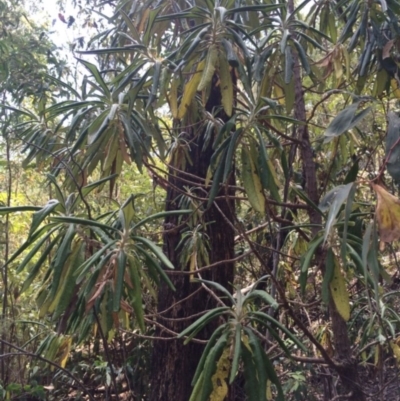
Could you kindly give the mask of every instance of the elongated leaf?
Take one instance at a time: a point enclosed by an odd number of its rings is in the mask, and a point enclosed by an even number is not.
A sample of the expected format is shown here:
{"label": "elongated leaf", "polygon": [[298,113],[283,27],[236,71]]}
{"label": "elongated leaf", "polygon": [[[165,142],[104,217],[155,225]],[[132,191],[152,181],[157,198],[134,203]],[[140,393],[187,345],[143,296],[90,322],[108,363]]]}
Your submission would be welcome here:
{"label": "elongated leaf", "polygon": [[37,229],[44,219],[59,205],[59,201],[54,199],[49,201],[48,201],[46,205],[39,211],[38,211],[33,215],[30,230],[28,235],[29,239],[32,235]]}
{"label": "elongated leaf", "polygon": [[248,401],[265,401],[266,393],[265,389],[261,389],[260,386],[257,373],[257,368],[249,345],[245,343],[242,346],[243,374],[245,379],[245,389]]}
{"label": "elongated leaf", "polygon": [[177,118],[182,119],[185,115],[196,93],[199,84],[202,77],[202,73],[205,65],[205,59],[199,63],[196,71],[193,75],[189,82],[185,85],[183,94],[181,102],[179,106],[178,111]]}
{"label": "elongated leaf", "polygon": [[[48,256],[56,244],[59,240],[59,235],[57,235],[47,246],[37,261],[30,269],[28,276],[25,280],[23,284],[21,289],[21,293],[22,293],[27,290],[40,271],[40,269],[45,262]],[[17,268],[17,272],[23,269]]]}
{"label": "elongated leaf", "polygon": [[232,363],[229,381],[229,384],[232,384],[236,376],[238,369],[239,362],[241,353],[241,343],[242,327],[240,323],[237,323],[235,329],[234,345],[233,352]]}
{"label": "elongated leaf", "polygon": [[24,270],[27,264],[31,261],[34,256],[39,250],[43,245],[50,237],[57,228],[58,227],[55,227],[46,234],[38,241],[37,241],[35,245],[25,257],[21,263],[19,265],[16,271],[18,273],[19,273]]}
{"label": "elongated leaf", "polygon": [[204,326],[212,319],[217,316],[222,314],[230,309],[231,308],[225,307],[218,307],[209,311],[185,329],[180,333],[179,333],[177,337],[180,338],[186,336],[199,327],[203,327]]}
{"label": "elongated leaf", "polygon": [[67,259],[71,252],[71,245],[74,238],[76,234],[76,227],[72,223],[68,228],[62,241],[58,249],[54,262],[53,275],[53,279],[51,285],[51,289],[50,298],[54,298],[56,294],[59,287],[61,277],[64,270],[64,266],[66,265]]}
{"label": "elongated leaf", "polygon": [[283,325],[275,319],[269,315],[263,312],[250,312],[249,315],[253,316],[258,317],[263,320],[269,322],[274,326],[286,334],[296,345],[302,349],[302,350],[307,351],[307,349],[303,343],[295,336]]}
{"label": "elongated leaf", "polygon": [[201,395],[198,399],[198,401],[206,401],[210,395],[213,388],[211,379],[216,370],[217,363],[226,345],[228,337],[227,332],[223,333],[209,353],[207,357],[204,366],[203,375],[204,384],[202,390]]}
{"label": "elongated leaf", "polygon": [[285,48],[285,69],[284,80],[285,84],[289,84],[291,81],[293,73],[294,60],[293,59],[291,46],[287,45]]}
{"label": "elongated leaf", "polygon": [[301,269],[299,280],[301,288],[302,293],[304,293],[307,280],[307,278],[309,266],[318,246],[320,246],[323,240],[323,236],[316,238],[314,241],[309,244],[309,247],[305,255],[302,256],[300,261]]}
{"label": "elongated leaf", "polygon": [[242,157],[242,176],[243,184],[249,199],[251,205],[257,212],[264,213],[265,211],[265,198],[263,193],[261,181],[257,173],[256,168],[252,159],[250,153],[245,146],[243,146],[241,155]]}
{"label": "elongated leaf", "polygon": [[114,286],[113,309],[114,312],[118,312],[120,309],[120,305],[122,294],[124,278],[125,271],[127,259],[127,256],[123,250],[119,250],[117,258],[117,272],[115,278]]}
{"label": "elongated leaf", "polygon": [[83,279],[87,272],[107,251],[107,250],[118,242],[118,240],[114,240],[109,242],[102,247],[86,261],[80,266],[78,267],[77,271],[79,275],[76,280],[76,283],[79,284]]}
{"label": "elongated leaf", "polygon": [[386,155],[387,169],[392,178],[398,182],[400,182],[400,119],[398,115],[394,112],[390,112],[387,117],[388,119],[388,124],[386,140]]}
{"label": "elongated leaf", "polygon": [[97,222],[98,221],[74,217],[64,216],[55,216],[50,219],[50,220],[55,222],[60,223],[76,224],[86,226],[91,226],[100,228],[106,231],[111,231],[119,233],[120,231],[117,229],[111,226]]}
{"label": "elongated leaf", "polygon": [[137,263],[137,261],[133,259],[135,258],[129,257],[129,262],[131,270],[131,275],[133,283],[134,289],[134,294],[133,307],[137,321],[139,327],[142,332],[145,332],[144,314],[142,296],[142,292],[139,273]]}
{"label": "elongated leaf", "polygon": [[354,127],[371,111],[371,107],[368,107],[357,114],[356,113],[359,106],[361,102],[359,101],[347,107],[338,114],[332,121],[325,132],[324,135],[325,140],[324,141],[325,143],[330,141],[334,138],[344,133]]}
{"label": "elongated leaf", "polygon": [[264,359],[263,355],[265,352],[261,346],[258,340],[250,328],[246,327],[245,331],[248,336],[249,340],[249,344],[252,350],[252,355],[257,372],[258,384],[260,391],[260,400],[266,400],[266,393],[267,381],[266,370],[264,364]]}
{"label": "elongated leaf", "polygon": [[80,59],[78,59],[92,74],[103,91],[104,95],[108,98],[110,98],[110,92],[107,85],[103,79],[100,73],[95,65],[84,60]]}
{"label": "elongated leaf", "polygon": [[347,321],[350,319],[350,311],[349,294],[347,290],[346,282],[341,271],[339,262],[334,255],[334,269],[333,276],[331,280],[330,285],[331,294],[337,310],[344,320]]}
{"label": "elongated leaf", "polygon": [[278,306],[278,304],[276,300],[270,295],[265,291],[259,290],[252,290],[245,298],[244,303],[248,302],[255,298],[258,298],[262,300],[273,307],[275,310]]}
{"label": "elongated leaf", "polygon": [[33,211],[36,212],[42,210],[42,208],[41,207],[31,206],[11,206],[9,207],[0,207],[0,215],[5,215],[10,213],[25,212],[29,212]]}
{"label": "elongated leaf", "polygon": [[233,161],[235,151],[237,147],[238,138],[239,138],[242,133],[243,129],[239,127],[239,129],[235,131],[233,135],[231,135],[231,139],[226,155],[224,172],[222,182],[225,182],[229,175],[231,171],[233,166],[234,160]]}
{"label": "elongated leaf", "polygon": [[194,281],[198,281],[206,284],[210,286],[215,288],[226,296],[228,297],[228,298],[231,302],[233,305],[235,302],[235,301],[232,295],[227,290],[227,289],[217,282],[201,279],[197,279]]}
{"label": "elongated leaf", "polygon": [[222,332],[226,329],[226,325],[221,325],[215,330],[208,341],[206,346],[205,347],[199,362],[197,366],[195,374],[191,383],[192,386],[194,386],[200,378],[201,374],[203,370],[206,359],[210,351],[215,344],[217,340],[222,334]]}
{"label": "elongated leaf", "polygon": [[188,209],[179,209],[181,210],[166,211],[157,213],[149,216],[137,223],[132,227],[132,231],[133,231],[147,223],[156,219],[168,217],[168,216],[179,215],[192,214],[194,210]]}
{"label": "elongated leaf", "polygon": [[329,206],[329,212],[325,228],[324,239],[324,244],[331,232],[333,226],[336,220],[336,217],[343,204],[348,198],[350,192],[354,184],[350,183],[348,184],[339,186],[330,191],[324,198],[321,203],[324,207]]}
{"label": "elongated leaf", "polygon": [[205,89],[211,82],[215,70],[216,64],[218,61],[218,50],[217,50],[216,46],[212,45],[209,49],[207,55],[203,72],[202,73],[201,79],[198,85],[197,90],[201,91]]}
{"label": "elongated leaf", "polygon": [[161,262],[163,264],[168,268],[173,269],[175,268],[173,264],[171,262],[166,256],[163,252],[162,249],[153,242],[143,237],[135,236],[131,236],[132,240],[136,241],[142,244],[154,254]]}
{"label": "elongated leaf", "polygon": [[233,86],[232,79],[229,67],[228,61],[223,53],[219,51],[219,72],[222,101],[221,101],[225,112],[228,117],[232,116],[232,112],[234,103]]}

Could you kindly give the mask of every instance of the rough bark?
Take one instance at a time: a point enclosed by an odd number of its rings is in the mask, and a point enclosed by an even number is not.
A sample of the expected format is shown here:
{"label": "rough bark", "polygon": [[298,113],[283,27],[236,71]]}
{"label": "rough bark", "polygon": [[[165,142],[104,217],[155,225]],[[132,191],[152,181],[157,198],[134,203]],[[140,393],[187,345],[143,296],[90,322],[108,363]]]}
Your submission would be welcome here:
{"label": "rough bark", "polygon": [[[182,340],[171,340],[169,341],[154,341],[154,347],[152,361],[151,401],[169,400],[180,401],[188,401],[192,390],[191,382],[205,345],[192,342],[185,346]],[[215,300],[197,283],[191,283],[188,275],[172,275],[171,279],[176,288],[175,292],[171,291],[165,284],[161,285],[158,298],[158,308],[159,316],[157,321],[178,334],[196,319],[180,320],[172,320],[189,317],[216,306]],[[232,259],[234,255],[234,232],[228,221],[233,221],[234,205],[233,200],[221,199],[216,202],[218,207],[213,206],[206,210],[203,216],[210,242],[210,263]],[[205,146],[204,132],[194,129],[186,130],[187,135],[186,139],[190,144],[190,154],[191,164],[186,163],[186,172],[199,178],[199,187],[203,184],[213,151],[212,140]],[[165,222],[164,251],[175,266],[176,270],[187,270],[187,266],[181,266],[180,259],[181,249],[177,248],[181,238],[181,228],[176,217],[169,217]],[[188,179],[187,175],[171,170],[169,181],[170,185],[167,192],[166,210],[175,210],[179,208],[178,199],[181,189],[189,185],[180,179]],[[228,288],[233,281],[233,263],[225,263],[202,274],[202,278],[215,281]],[[222,103],[219,88],[215,86],[211,90],[210,99],[206,106],[206,110],[211,112]],[[207,339],[219,323],[215,321],[196,337]],[[169,337],[170,335],[157,326],[155,336]],[[196,192],[200,197],[206,198],[207,194],[203,189]],[[220,113],[218,117],[226,121],[226,116]],[[219,194],[227,193],[224,187]],[[235,183],[232,175],[229,183]]]}

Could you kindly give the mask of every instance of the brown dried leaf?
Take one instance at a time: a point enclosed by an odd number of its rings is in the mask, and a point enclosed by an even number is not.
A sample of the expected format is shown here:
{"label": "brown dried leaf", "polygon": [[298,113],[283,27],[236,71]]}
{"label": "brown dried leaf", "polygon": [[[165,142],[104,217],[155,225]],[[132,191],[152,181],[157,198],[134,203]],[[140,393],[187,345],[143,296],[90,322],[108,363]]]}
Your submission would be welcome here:
{"label": "brown dried leaf", "polygon": [[382,59],[386,59],[386,58],[390,57],[390,53],[392,46],[393,48],[394,43],[394,39],[392,39],[387,42],[383,48],[382,53]]}
{"label": "brown dried leaf", "polygon": [[381,186],[373,183],[372,186],[377,195],[376,217],[378,222],[380,237],[383,242],[391,242],[400,239],[400,200],[387,191]]}

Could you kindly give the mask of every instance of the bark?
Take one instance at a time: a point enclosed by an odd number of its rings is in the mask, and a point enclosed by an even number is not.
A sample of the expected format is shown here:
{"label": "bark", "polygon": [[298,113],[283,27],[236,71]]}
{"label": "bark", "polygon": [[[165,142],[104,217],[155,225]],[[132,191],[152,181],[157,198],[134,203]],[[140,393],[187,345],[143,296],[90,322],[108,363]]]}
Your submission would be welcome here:
{"label": "bark", "polygon": [[[192,390],[191,382],[205,345],[192,342],[185,346],[182,340],[173,340],[167,341],[155,341],[152,359],[152,367],[153,376],[150,386],[150,401],[170,400],[179,401],[188,401]],[[189,317],[216,306],[215,300],[203,289],[199,283],[191,283],[188,275],[172,275],[172,281],[176,288],[175,292],[171,291],[165,284],[160,285],[158,300],[158,322],[174,332],[179,333],[197,318],[185,320],[175,320]],[[211,248],[209,253],[210,263],[234,258],[234,232],[228,221],[233,221],[234,201],[222,199],[217,201],[218,208],[214,205],[204,212],[203,218],[206,224]],[[190,156],[192,164],[186,163],[186,172],[199,178],[199,187],[203,184],[213,151],[212,140],[205,144],[204,131],[193,129],[189,131],[185,129],[187,135],[186,139],[190,145]],[[187,266],[182,266],[179,259],[181,250],[177,248],[181,238],[182,230],[176,217],[169,217],[165,222],[164,250],[177,270],[187,270]],[[178,204],[180,192],[187,184],[180,179],[188,179],[187,175],[170,170],[169,187],[167,191],[166,210],[175,210],[179,208]],[[233,281],[233,263],[225,263],[202,274],[201,278],[215,281],[228,288]],[[220,88],[214,85],[205,109],[210,112],[221,104]],[[195,337],[207,339],[217,326],[219,321],[215,321]],[[155,336],[162,337],[172,337],[157,326]],[[204,189],[195,192],[199,196],[205,198],[207,194]],[[221,112],[218,117],[224,120],[228,118]],[[196,120],[186,124],[196,126]],[[234,183],[233,174],[230,178],[230,184]],[[220,194],[226,193],[224,187]]]}
{"label": "bark", "polygon": [[332,298],[330,300],[330,314],[332,325],[333,339],[336,355],[336,369],[339,375],[345,390],[349,394],[348,401],[365,401],[365,395],[361,388],[357,362],[352,353],[350,341],[348,335],[347,325],[346,323],[337,311]]}

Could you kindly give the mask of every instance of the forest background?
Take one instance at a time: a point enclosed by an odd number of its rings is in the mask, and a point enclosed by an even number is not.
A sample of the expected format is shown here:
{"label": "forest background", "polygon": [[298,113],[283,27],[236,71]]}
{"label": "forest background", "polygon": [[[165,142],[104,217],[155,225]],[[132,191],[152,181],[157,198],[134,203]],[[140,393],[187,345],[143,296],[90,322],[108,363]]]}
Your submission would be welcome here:
{"label": "forest background", "polygon": [[[47,3],[0,0],[0,142],[1,262],[0,398],[19,400],[175,400],[179,401],[266,400],[399,400],[400,343],[399,276],[400,201],[397,196],[400,179],[400,118],[397,111],[400,94],[400,4],[396,0],[362,1],[356,0],[287,2],[243,0],[60,1],[53,21],[44,11]],[[62,26],[68,41],[50,32]]]}

